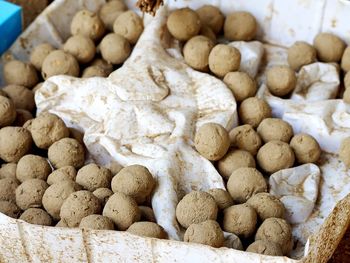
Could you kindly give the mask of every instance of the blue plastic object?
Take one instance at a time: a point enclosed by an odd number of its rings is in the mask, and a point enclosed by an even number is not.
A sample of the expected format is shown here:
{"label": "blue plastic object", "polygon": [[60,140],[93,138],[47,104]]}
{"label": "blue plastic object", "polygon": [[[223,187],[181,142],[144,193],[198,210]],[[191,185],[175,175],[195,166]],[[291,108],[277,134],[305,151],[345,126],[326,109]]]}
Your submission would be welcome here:
{"label": "blue plastic object", "polygon": [[22,29],[22,9],[21,7],[5,1],[0,0],[0,55],[7,50],[16,39],[21,33]]}

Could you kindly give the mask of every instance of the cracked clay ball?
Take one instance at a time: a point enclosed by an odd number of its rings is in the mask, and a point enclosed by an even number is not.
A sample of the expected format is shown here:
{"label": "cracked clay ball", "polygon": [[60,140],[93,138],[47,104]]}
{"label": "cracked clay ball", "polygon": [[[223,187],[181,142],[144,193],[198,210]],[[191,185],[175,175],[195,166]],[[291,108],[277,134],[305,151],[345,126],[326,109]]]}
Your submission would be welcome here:
{"label": "cracked clay ball", "polygon": [[70,30],[72,35],[82,35],[90,38],[94,41],[98,40],[102,37],[105,32],[105,27],[101,19],[94,13],[86,9],[85,9],[76,13],[73,18],[71,23]]}
{"label": "cracked clay ball", "polygon": [[210,246],[217,248],[223,246],[224,240],[224,236],[223,232],[220,227],[220,226],[216,221],[212,220],[208,220],[197,224],[191,224],[187,229],[184,235],[184,242],[189,242],[202,244]]}
{"label": "cracked clay ball", "polygon": [[272,195],[268,193],[258,193],[254,195],[249,199],[248,198],[247,204],[254,208],[256,211],[259,217],[262,221],[267,220],[265,219],[273,217],[276,218],[284,218],[285,212],[285,208],[283,204],[279,199]]}
{"label": "cracked clay ball", "polygon": [[18,186],[15,192],[16,196],[16,204],[23,210],[25,210],[29,208],[40,208],[42,205],[42,198],[45,192],[48,187],[48,184],[44,181],[40,179],[28,179]]}
{"label": "cracked clay ball", "polygon": [[79,170],[76,177],[76,182],[83,187],[83,188],[92,192],[99,188],[110,188],[112,177],[111,171],[105,167],[101,167],[93,163],[86,165],[79,169]]}

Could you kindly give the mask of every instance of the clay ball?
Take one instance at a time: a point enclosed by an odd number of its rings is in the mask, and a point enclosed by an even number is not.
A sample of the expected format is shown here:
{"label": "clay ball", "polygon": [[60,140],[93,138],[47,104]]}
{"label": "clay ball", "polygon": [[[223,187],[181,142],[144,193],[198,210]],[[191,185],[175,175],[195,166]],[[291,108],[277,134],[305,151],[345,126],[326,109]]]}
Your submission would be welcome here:
{"label": "clay ball", "polygon": [[254,128],[255,128],[260,124],[263,119],[271,117],[271,109],[270,107],[265,100],[256,97],[252,97],[244,100],[241,104],[239,108],[239,115],[240,119],[243,124],[249,124]]}
{"label": "clay ball", "polygon": [[0,168],[0,179],[8,178],[17,180],[16,176],[16,172],[17,164],[15,163],[5,163],[7,164],[2,164]]}
{"label": "clay ball", "polygon": [[233,205],[234,203],[232,198],[228,192],[223,189],[217,188],[213,189],[211,189],[207,191],[214,199],[217,205],[220,210],[223,210]]}
{"label": "clay ball", "polygon": [[236,127],[229,132],[229,135],[231,143],[231,146],[235,147],[239,149],[247,151],[253,155],[255,156],[262,144],[261,138],[251,125],[247,124]]}
{"label": "clay ball", "polygon": [[44,181],[40,179],[28,179],[18,186],[15,192],[16,196],[16,204],[23,210],[25,210],[29,208],[38,208],[42,206],[42,198],[44,194],[44,193],[48,187],[48,184]]}
{"label": "clay ball", "polygon": [[89,229],[100,230],[113,230],[115,229],[113,221],[109,218],[104,216],[95,214],[91,214],[83,218],[82,219],[79,225],[79,228]]}
{"label": "clay ball", "polygon": [[303,66],[316,62],[317,57],[317,53],[315,48],[311,45],[306,42],[302,41],[296,41],[288,50],[288,63],[291,68],[296,71],[297,71]]}
{"label": "clay ball", "polygon": [[167,235],[163,228],[159,225],[153,222],[134,222],[126,231],[132,234],[139,236],[152,238],[165,239],[167,238]]}
{"label": "clay ball", "polygon": [[223,80],[225,84],[229,87],[233,94],[237,102],[240,102],[250,97],[256,96],[255,95],[257,91],[257,85],[253,78],[250,77],[247,73],[243,72],[230,72],[225,75],[225,76]]}
{"label": "clay ball", "polygon": [[12,100],[16,108],[21,109],[25,109],[29,111],[31,111],[35,108],[34,93],[29,89],[23,86],[17,85],[9,85],[3,88],[3,89],[11,100]]}
{"label": "clay ball", "polygon": [[140,220],[141,214],[136,202],[134,199],[122,193],[117,192],[110,196],[103,210],[103,215],[112,219],[118,230],[124,231],[128,229],[132,224]]}
{"label": "clay ball", "polygon": [[270,141],[261,147],[258,152],[257,157],[257,161],[259,165],[265,172],[269,173],[273,173],[283,169],[289,168],[293,166],[295,160],[295,156],[293,151],[291,147],[287,143],[280,141]]}
{"label": "clay ball", "polygon": [[0,201],[0,213],[2,213],[10,217],[17,219],[19,216],[21,212],[20,208],[14,203],[11,201]]}
{"label": "clay ball", "polygon": [[82,74],[82,78],[100,77],[107,77],[108,75],[104,69],[98,66],[91,66],[86,68],[85,68]]}
{"label": "clay ball", "polygon": [[182,198],[178,204],[176,208],[176,217],[181,226],[188,228],[192,224],[196,223],[197,224],[203,222],[207,220],[216,220],[218,211],[218,207],[215,200],[209,193],[198,191],[193,191]]}
{"label": "clay ball", "polygon": [[283,255],[288,255],[292,249],[293,245],[293,242],[291,226],[288,224],[286,220],[279,218],[267,218],[261,225],[258,229],[255,236],[255,240],[263,240],[276,243],[276,244],[280,245],[281,249],[282,249]]}
{"label": "clay ball", "polygon": [[119,171],[113,178],[111,183],[113,192],[118,192],[123,193],[133,198],[138,204],[142,204],[146,199],[146,198],[150,196],[156,184],[156,182],[152,175],[146,167],[139,165],[132,165],[124,168]]}
{"label": "clay ball", "polygon": [[227,45],[223,44],[219,44],[212,48],[212,49],[209,55],[209,67],[212,72],[217,76],[221,78],[225,76],[228,73],[233,71],[237,71],[239,69],[241,61],[241,54],[239,50],[234,47]]}
{"label": "clay ball", "polygon": [[341,67],[344,72],[346,72],[350,71],[350,47],[348,46],[345,50],[342,56],[341,63]]}
{"label": "clay ball", "polygon": [[103,35],[105,31],[105,28],[103,23],[101,19],[94,13],[88,10],[85,9],[80,11],[75,14],[71,23],[70,30],[72,35],[82,35],[90,38],[94,41],[99,40]]}
{"label": "clay ball", "polygon": [[76,175],[76,169],[72,166],[64,166],[60,168],[56,170],[55,170],[51,173],[50,174],[47,179],[47,183],[50,185],[66,180],[70,180],[75,181]]}
{"label": "clay ball", "polygon": [[46,159],[40,156],[30,154],[22,157],[18,162],[16,172],[17,179],[21,182],[24,182],[25,180],[37,178],[46,181],[46,180],[48,176],[51,172],[52,171],[50,166]]}
{"label": "clay ball", "polygon": [[69,137],[69,131],[64,122],[57,116],[51,113],[45,112],[33,120],[30,129],[34,142],[38,148],[44,149],[48,149],[52,144],[58,141],[63,138]]}
{"label": "clay ball", "polygon": [[156,220],[153,209],[149,207],[145,206],[139,206],[139,208],[141,215],[141,219],[140,219],[141,221],[156,222]]}
{"label": "clay ball", "polygon": [[104,208],[104,206],[108,200],[111,195],[113,195],[113,191],[111,189],[107,188],[99,188],[95,190],[94,189],[93,193],[100,201],[101,204]]}
{"label": "clay ball", "polygon": [[195,11],[198,15],[200,19],[202,26],[207,26],[216,34],[218,34],[221,30],[223,26],[224,22],[224,15],[223,15],[218,7],[211,5],[205,5]]}
{"label": "clay ball", "polygon": [[93,66],[97,66],[103,69],[106,73],[108,76],[113,70],[113,65],[105,60],[101,58],[95,58],[91,63],[90,65]]}
{"label": "clay ball", "polygon": [[277,244],[276,243],[264,240],[257,240],[248,246],[246,250],[248,252],[266,255],[275,256],[283,256],[283,254],[280,246]]}
{"label": "clay ball", "polygon": [[320,33],[315,37],[314,42],[314,47],[315,47],[317,51],[317,55],[320,61],[325,62],[339,62],[341,59],[346,46],[343,40],[333,34],[329,33]]}
{"label": "clay ball", "polygon": [[122,36],[128,40],[131,44],[135,44],[143,31],[143,22],[141,18],[134,12],[130,10],[125,12],[124,12],[117,17],[113,25],[113,32]]}
{"label": "clay ball", "polygon": [[229,148],[230,144],[229,134],[226,129],[219,124],[215,123],[206,123],[200,127],[196,133],[194,141],[195,147],[198,152],[203,156],[209,160],[213,161],[221,159],[225,155]]}
{"label": "clay ball", "polygon": [[211,50],[214,46],[214,43],[209,38],[199,35],[201,36],[196,36],[187,41],[185,45],[183,50],[185,62],[190,66],[195,69],[201,71],[207,71],[209,68],[208,63],[209,54]]}
{"label": "clay ball", "polygon": [[69,53],[74,56],[79,63],[87,63],[91,61],[94,58],[96,51],[95,45],[93,41],[88,37],[81,35],[74,35],[76,36],[71,36],[65,43],[63,47],[63,50],[68,53]]}
{"label": "clay ball", "polygon": [[201,28],[201,22],[199,17],[197,13],[189,8],[182,8],[174,11],[170,14],[167,20],[167,27],[171,35],[175,38],[181,41],[186,41],[198,34]]}
{"label": "clay ball", "polygon": [[98,188],[110,188],[112,177],[110,170],[104,167],[101,167],[93,163],[86,165],[79,170],[76,177],[76,182],[83,187],[83,188],[92,192]]}
{"label": "clay ball", "polygon": [[210,246],[217,248],[223,246],[224,240],[224,236],[223,232],[220,227],[220,226],[216,221],[212,220],[208,220],[197,224],[191,224],[187,229],[184,235],[184,242],[189,242],[202,244]]}
{"label": "clay ball", "polygon": [[15,191],[19,184],[17,180],[15,179],[7,178],[3,178],[5,179],[0,179],[0,201],[8,201],[15,202],[16,200],[16,196]]}
{"label": "clay ball", "polygon": [[20,109],[16,109],[16,118],[13,124],[13,126],[22,126],[29,120],[33,119],[33,116],[31,112],[27,110]]}
{"label": "clay ball", "polygon": [[25,211],[22,214],[19,218],[19,219],[31,224],[42,225],[47,226],[51,226],[53,222],[50,216],[45,210],[38,208],[30,208]]}
{"label": "clay ball", "polygon": [[275,66],[270,68],[267,72],[267,85],[269,90],[273,95],[281,97],[285,96],[292,92],[295,88],[297,81],[297,79],[294,70],[287,66]]}
{"label": "clay ball", "polygon": [[30,133],[27,129],[20,127],[12,127],[8,126],[0,129],[0,158],[7,162],[18,162],[20,158],[26,154],[30,150],[32,146],[32,138]]}
{"label": "clay ball", "polygon": [[33,50],[30,55],[30,61],[33,66],[39,71],[41,71],[42,66],[44,59],[45,61],[46,56],[50,54],[51,52],[55,50],[55,49],[51,44],[47,43],[44,43],[37,45]]}
{"label": "clay ball", "polygon": [[78,227],[82,219],[87,216],[93,214],[100,214],[101,210],[101,205],[97,197],[96,197],[89,191],[83,190],[71,193],[64,201],[61,207],[60,214],[60,218],[66,222],[69,227]]}
{"label": "clay ball", "polygon": [[78,62],[77,61],[72,55],[64,51],[60,50],[56,50],[56,51],[51,52],[45,59],[42,66],[42,76],[45,80],[52,76],[59,75],[67,75],[77,77],[79,76],[79,71],[80,71]]}
{"label": "clay ball", "polygon": [[1,96],[0,94],[0,128],[3,127],[10,125],[15,121],[16,117],[16,108],[12,100],[4,96]]}
{"label": "clay ball", "polygon": [[346,137],[348,138],[343,139],[340,146],[339,153],[339,159],[344,163],[347,168],[350,168],[350,137]]}
{"label": "clay ball", "polygon": [[267,192],[267,185],[265,180],[263,176],[257,169],[248,167],[243,167],[234,171],[230,177],[227,183],[227,188],[234,201],[238,203],[244,203],[255,194],[263,192]]}
{"label": "clay ball", "polygon": [[267,220],[265,219],[273,217],[278,218],[284,218],[285,210],[283,203],[277,198],[274,196],[268,193],[258,193],[254,195],[249,199],[248,198],[247,204],[254,208],[256,211],[259,217],[262,221]]}
{"label": "clay ball", "polygon": [[105,60],[110,63],[115,64],[120,64],[124,62],[129,56],[131,52],[131,48],[129,43],[126,38],[118,34],[111,33],[107,35],[106,35],[101,42],[100,47],[101,54],[104,60]]}
{"label": "clay ball", "polygon": [[77,169],[84,165],[85,158],[85,154],[83,146],[75,139],[69,138],[64,138],[56,142],[51,145],[48,150],[48,157],[52,165],[56,168],[60,168],[66,166],[72,166]]}
{"label": "clay ball", "polygon": [[204,36],[208,38],[214,43],[216,42],[216,36],[212,29],[209,27],[204,25],[204,27],[202,24],[199,34],[200,35]]}
{"label": "clay ball", "polygon": [[315,138],[310,135],[306,134],[297,134],[291,139],[290,144],[290,145],[294,152],[295,153],[295,157],[298,163],[302,164],[309,163],[316,163],[319,158],[321,154],[321,149],[318,143]]}
{"label": "clay ball", "polygon": [[247,204],[238,204],[240,205],[235,205],[228,208],[223,211],[223,219],[222,226],[224,231],[232,233],[240,237],[245,238],[251,237],[255,232],[257,221],[257,215],[255,210]]}
{"label": "clay ball", "polygon": [[243,150],[235,149],[231,149],[223,158],[218,161],[217,166],[219,173],[227,180],[228,180],[232,173],[234,171],[242,167],[250,167],[254,168],[256,167],[255,160],[253,156],[250,152]]}
{"label": "clay ball", "polygon": [[255,37],[257,30],[257,23],[255,18],[252,14],[248,12],[241,11],[239,12],[235,12],[228,15],[225,20],[224,27],[224,35],[226,39],[234,41],[249,41],[255,38]]}
{"label": "clay ball", "polygon": [[114,22],[118,17],[121,14],[127,9],[127,7],[123,1],[124,0],[115,0],[107,2],[103,5],[99,11],[99,16],[103,22],[105,26],[109,31],[113,31],[113,26]]}
{"label": "clay ball", "polygon": [[30,88],[34,86],[38,83],[38,77],[37,73],[35,69],[32,65],[16,60],[12,60],[4,65],[3,74],[4,79],[7,84],[11,84],[24,86]]}
{"label": "clay ball", "polygon": [[257,131],[261,138],[265,143],[273,140],[277,140],[282,141],[288,143],[293,135],[293,129],[291,125],[287,122],[281,119],[275,118],[265,118],[259,125],[257,129]]}
{"label": "clay ball", "polygon": [[70,180],[65,180],[60,182],[53,184],[47,188],[43,196],[42,200],[43,206],[48,213],[56,220],[60,220],[60,212],[63,202],[67,199],[69,195],[77,191],[81,190],[81,186],[80,186],[76,183]]}

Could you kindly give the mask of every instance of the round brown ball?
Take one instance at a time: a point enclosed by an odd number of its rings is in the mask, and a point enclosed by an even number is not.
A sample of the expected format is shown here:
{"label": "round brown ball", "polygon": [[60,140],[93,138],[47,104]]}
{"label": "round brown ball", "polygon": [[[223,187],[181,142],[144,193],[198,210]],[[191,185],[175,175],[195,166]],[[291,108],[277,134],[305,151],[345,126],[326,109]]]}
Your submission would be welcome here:
{"label": "round brown ball", "polygon": [[264,255],[275,256],[283,256],[283,254],[280,246],[277,244],[276,243],[264,240],[257,240],[248,246],[246,250],[248,252],[260,254]]}
{"label": "round brown ball", "polygon": [[291,139],[290,144],[290,145],[293,150],[295,154],[295,157],[298,163],[302,164],[309,163],[313,163],[317,162],[321,154],[321,149],[318,143],[315,138],[310,135],[306,134],[297,134]]}
{"label": "round brown ball", "polygon": [[101,54],[104,60],[105,60],[110,63],[115,64],[120,64],[124,62],[129,56],[131,52],[131,48],[129,43],[127,39],[124,37],[120,35],[112,33],[111,33],[107,35],[106,35],[101,42],[100,47]]}
{"label": "round brown ball", "polygon": [[255,18],[252,14],[248,12],[241,11],[239,12],[234,12],[228,15],[225,20],[224,27],[224,35],[226,39],[233,41],[249,41],[255,38],[257,30],[257,23]]}
{"label": "round brown ball", "polygon": [[333,34],[329,33],[320,33],[315,37],[314,42],[314,47],[316,48],[317,52],[318,59],[323,62],[339,62],[341,59],[346,46],[343,40]]}
{"label": "round brown ball", "polygon": [[156,220],[153,209],[149,207],[145,206],[139,206],[140,214],[141,212],[141,217],[140,219],[141,221],[156,222]]}
{"label": "round brown ball", "polygon": [[89,229],[100,230],[113,230],[115,229],[113,221],[109,218],[104,216],[95,214],[91,214],[83,218],[82,219],[79,225],[79,228]]}
{"label": "round brown ball", "polygon": [[193,191],[182,198],[178,204],[176,208],[176,216],[177,220],[183,228],[188,228],[192,224],[196,223],[197,224],[203,222],[207,220],[216,220],[218,211],[218,207],[214,198],[208,193],[200,191]]}
{"label": "round brown ball", "polygon": [[257,161],[259,165],[265,172],[270,173],[274,173],[280,170],[292,167],[294,165],[295,157],[294,153],[291,147],[287,143],[280,141],[270,141],[261,147],[258,152],[257,157]]}
{"label": "round brown ball", "polygon": [[74,56],[64,51],[60,50],[55,50],[50,53],[44,60],[42,66],[42,76],[45,80],[52,76],[59,75],[67,75],[77,77],[79,76],[79,72],[80,70],[79,65],[77,61]]}
{"label": "round brown ball", "polygon": [[101,205],[97,197],[96,197],[89,191],[83,190],[71,193],[64,201],[61,207],[60,214],[60,218],[66,222],[69,227],[78,227],[82,219],[87,216],[93,214],[100,214],[101,210]]}
{"label": "round brown ball", "polygon": [[75,14],[71,23],[70,30],[72,35],[82,35],[90,38],[94,41],[101,39],[105,32],[105,27],[101,19],[94,13],[86,9],[80,11]]}
{"label": "round brown ball", "polygon": [[256,166],[254,157],[250,152],[243,150],[235,149],[231,149],[223,158],[218,161],[217,166],[219,173],[227,180],[228,180],[232,173],[234,171],[242,167],[250,167],[255,168]]}
{"label": "round brown ball", "polygon": [[69,137],[69,131],[64,122],[57,116],[51,113],[45,112],[33,120],[30,129],[34,142],[38,148],[44,149],[48,149],[52,144],[58,141],[63,138]]}
{"label": "round brown ball", "polygon": [[265,100],[256,97],[252,97],[244,100],[241,104],[239,108],[239,115],[240,119],[243,124],[249,124],[254,128],[255,128],[260,124],[263,119],[271,117],[272,113],[270,107]]}
{"label": "round brown ball", "polygon": [[232,198],[228,192],[223,189],[219,188],[214,188],[216,189],[211,189],[207,191],[214,199],[217,205],[220,210],[223,210],[233,205],[234,203],[234,202]]}
{"label": "round brown ball", "polygon": [[16,196],[16,202],[17,206],[21,208],[23,210],[25,210],[29,208],[38,208],[42,206],[42,198],[45,192],[48,187],[48,184],[44,181],[40,179],[28,179],[18,186],[15,192]]}
{"label": "round brown ball", "polygon": [[40,44],[35,47],[34,48],[30,55],[30,61],[33,66],[39,71],[41,71],[42,66],[44,59],[45,61],[46,56],[50,54],[51,52],[55,50],[55,49],[51,44],[47,43],[43,43],[41,44]]}
{"label": "round brown ball", "polygon": [[227,188],[234,201],[238,203],[244,203],[255,194],[263,192],[267,192],[267,185],[265,180],[263,176],[257,169],[248,167],[242,167],[234,171],[230,177],[227,183]]}
{"label": "round brown ball", "polygon": [[16,109],[16,118],[13,124],[13,126],[22,126],[29,120],[33,119],[33,116],[31,112],[27,110],[21,109]]}
{"label": "round brown ball", "polygon": [[254,79],[250,77],[247,73],[243,72],[230,72],[225,75],[225,76],[223,80],[225,84],[229,87],[233,94],[237,102],[240,102],[250,97],[256,96],[255,95],[257,91],[257,85]]}
{"label": "round brown ball", "polygon": [[199,35],[200,35],[204,36],[208,38],[214,43],[216,43],[216,36],[212,29],[210,27],[206,26],[203,26],[203,24],[199,33]]}
{"label": "round brown ball", "polygon": [[96,58],[91,62],[90,66],[97,66],[103,69],[106,73],[108,76],[113,70],[113,65],[110,63],[101,58]]}
{"label": "round brown ball", "polygon": [[296,71],[297,71],[303,66],[316,62],[317,57],[317,53],[315,48],[311,45],[306,42],[302,41],[296,41],[288,50],[288,63],[291,68]]}
{"label": "round brown ball", "polygon": [[87,63],[91,61],[94,57],[96,52],[96,50],[94,42],[88,37],[81,35],[75,35],[68,38],[63,47],[63,50],[68,53],[69,53],[74,56],[79,63]]}
{"label": "round brown ball", "polygon": [[188,65],[197,70],[202,71],[207,71],[209,68],[209,64],[208,60],[210,51],[214,47],[214,43],[208,38],[204,36],[199,35],[194,37],[187,41],[184,47],[183,52],[185,61]]}
{"label": "round brown ball", "polygon": [[16,174],[17,178],[20,182],[24,182],[25,180],[37,178],[45,181],[52,170],[49,164],[46,159],[40,156],[36,155],[29,154],[24,156],[19,160],[19,161],[17,165]]}
{"label": "round brown ball", "polygon": [[18,162],[20,158],[26,154],[31,149],[32,145],[32,137],[30,133],[27,129],[20,127],[14,127],[8,126],[0,129],[0,158],[6,162]]}
{"label": "round brown ball", "polygon": [[32,65],[16,60],[12,60],[4,65],[3,74],[4,79],[7,84],[11,84],[24,86],[30,88],[36,85],[39,81],[37,73],[35,69]]}
{"label": "round brown ball", "polygon": [[348,138],[343,139],[340,146],[339,153],[339,158],[344,164],[347,168],[350,168],[350,137],[346,137]]}
{"label": "round brown ball", "polygon": [[171,35],[175,38],[181,41],[186,41],[198,34],[201,28],[201,22],[199,17],[197,13],[189,8],[185,8],[177,9],[170,14],[167,20],[167,27]]}
{"label": "round brown ball", "polygon": [[259,217],[262,221],[267,220],[265,219],[273,217],[276,218],[284,218],[285,212],[285,208],[283,204],[279,199],[272,195],[268,193],[257,193],[247,200],[247,204],[254,208],[257,213]]}
{"label": "round brown ball", "polygon": [[92,192],[99,188],[110,188],[111,185],[112,175],[110,170],[104,167],[101,167],[93,163],[84,166],[80,169],[79,170],[76,177],[76,182],[83,187],[83,188]]}
{"label": "round brown ball", "polygon": [[118,230],[124,231],[130,227],[134,223],[140,220],[141,214],[136,202],[134,199],[122,193],[117,192],[110,196],[103,210],[103,215],[110,218],[115,224]]}
{"label": "round brown ball", "polygon": [[139,165],[133,165],[122,168],[119,173],[114,176],[111,184],[113,192],[118,192],[123,193],[133,198],[138,204],[142,204],[152,192],[156,184],[156,182],[152,175],[146,167]]}
{"label": "round brown ball", "polygon": [[12,100],[4,96],[1,96],[0,94],[0,128],[3,127],[11,125],[15,120],[16,118],[16,108]]}
{"label": "round brown ball", "polygon": [[152,238],[165,239],[167,238],[167,234],[163,228],[164,227],[162,227],[156,223],[152,222],[134,222],[126,231],[132,234],[139,236]]}
{"label": "round brown ball", "polygon": [[276,244],[280,245],[281,249],[282,249],[283,255],[288,255],[291,251],[293,246],[293,242],[291,226],[288,224],[286,220],[279,218],[267,218],[261,225],[258,229],[255,236],[255,240],[263,240],[276,243]]}
{"label": "round brown ball", "polygon": [[113,30],[115,33],[120,35],[127,39],[131,44],[135,44],[143,31],[143,22],[141,18],[134,12],[130,10],[125,12],[124,12],[117,17],[113,25]]}
{"label": "round brown ball", "polygon": [[296,86],[297,80],[294,70],[287,66],[275,66],[270,68],[267,72],[267,85],[269,90],[273,95],[281,97],[285,96],[289,94],[294,90]]}
{"label": "round brown ball", "polygon": [[184,235],[184,242],[198,243],[210,246],[217,248],[222,247],[225,239],[224,240],[224,235],[222,230],[221,230],[220,226],[216,221],[212,220],[208,220],[197,224],[191,224],[187,229]]}
{"label": "round brown ball", "polygon": [[65,180],[70,180],[75,181],[76,175],[76,169],[72,166],[64,166],[60,168],[56,170],[55,170],[51,173],[50,174],[47,179],[47,183],[50,185],[55,184],[53,183],[58,183]]}
{"label": "round brown ball", "polygon": [[103,22],[105,26],[109,31],[113,31],[113,26],[114,22],[118,17],[121,14],[127,9],[127,7],[123,1],[124,0],[115,0],[107,2],[103,5],[99,11],[99,16]]}
{"label": "round brown ball", "polygon": [[225,19],[219,8],[215,6],[211,5],[205,5],[195,11],[198,15],[200,19],[202,26],[207,26],[216,34],[218,34],[222,29],[224,22]]}
{"label": "round brown ball", "polygon": [[64,138],[58,141],[57,141],[50,146],[48,150],[48,157],[51,163],[56,169],[66,166],[72,166],[77,169],[84,165],[85,157],[85,153],[84,148],[76,139],[70,138]]}
{"label": "round brown ball", "polygon": [[238,204],[240,205],[235,205],[228,208],[223,211],[223,219],[222,226],[224,231],[232,233],[240,237],[245,238],[249,238],[255,233],[257,221],[257,214],[255,210],[247,204]]}
{"label": "round brown ball", "polygon": [[277,140],[282,141],[288,143],[293,135],[293,129],[291,125],[287,122],[281,119],[275,118],[265,118],[259,125],[257,129],[257,131],[260,136],[260,137],[265,143],[273,140]]}
{"label": "round brown ball", "polygon": [[212,72],[217,76],[221,78],[225,76],[226,74],[230,72],[239,70],[241,59],[241,54],[239,50],[234,47],[227,45],[223,44],[219,44],[212,48],[212,49],[209,55],[209,67]]}
{"label": "round brown ball", "polygon": [[48,213],[56,220],[60,220],[60,211],[62,206],[64,202],[70,195],[71,194],[77,191],[81,190],[81,186],[80,186],[76,183],[70,180],[66,180],[53,184],[47,188],[43,196],[42,200],[43,206]]}
{"label": "round brown ball", "polygon": [[203,156],[209,160],[214,161],[221,159],[225,155],[229,148],[230,144],[229,134],[226,129],[219,124],[215,123],[206,123],[199,128],[195,136],[194,142],[196,150]]}
{"label": "round brown ball", "polygon": [[95,190],[94,189],[93,193],[100,201],[101,205],[104,207],[110,196],[113,195],[113,191],[111,189],[107,188],[99,188]]}
{"label": "round brown ball", "polygon": [[0,168],[0,179],[8,178],[11,179],[17,180],[16,176],[16,172],[17,164],[15,163],[5,163],[7,164],[2,164]]}
{"label": "round brown ball", "polygon": [[21,212],[21,210],[16,204],[11,201],[0,201],[0,213],[2,213],[10,217],[17,219],[19,216]]}
{"label": "round brown ball", "polygon": [[51,217],[50,216],[45,210],[38,208],[30,208],[26,210],[25,210],[19,218],[19,219],[31,224],[42,225],[47,226],[51,226],[53,222]]}
{"label": "round brown ball", "polygon": [[32,112],[35,107],[34,94],[31,90],[23,86],[17,85],[9,85],[3,88],[3,89],[11,100],[12,100],[14,104],[17,109],[25,109]]}
{"label": "round brown ball", "polygon": [[15,202],[16,200],[16,196],[15,191],[16,189],[19,185],[18,181],[15,179],[7,178],[3,178],[5,179],[0,179],[0,201],[8,201]]}
{"label": "round brown ball", "polygon": [[251,125],[247,124],[236,127],[229,132],[229,135],[231,143],[231,146],[236,147],[236,148],[250,152],[250,153],[255,156],[262,144],[261,138]]}
{"label": "round brown ball", "polygon": [[348,46],[344,51],[343,55],[342,56],[341,63],[341,67],[344,72],[346,72],[350,71],[350,47]]}
{"label": "round brown ball", "polygon": [[91,66],[86,68],[85,68],[82,74],[82,78],[100,77],[107,77],[108,75],[105,70],[98,66]]}

